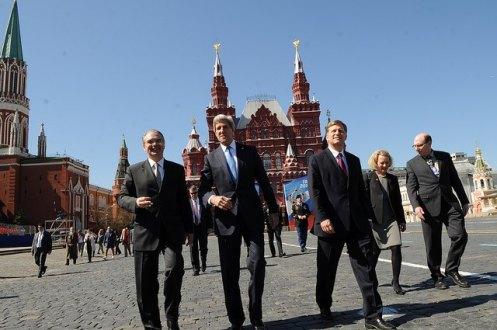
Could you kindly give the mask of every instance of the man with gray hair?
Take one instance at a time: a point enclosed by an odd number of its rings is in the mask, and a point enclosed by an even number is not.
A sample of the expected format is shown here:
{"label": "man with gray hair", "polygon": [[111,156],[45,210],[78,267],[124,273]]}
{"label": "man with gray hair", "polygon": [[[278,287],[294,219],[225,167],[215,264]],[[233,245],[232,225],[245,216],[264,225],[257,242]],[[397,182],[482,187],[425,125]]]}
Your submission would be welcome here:
{"label": "man with gray hair", "polygon": [[133,244],[135,267],[135,275],[138,306],[143,324],[146,329],[161,329],[158,302],[158,294],[159,288],[158,275],[159,255],[161,251],[164,255],[165,273],[164,289],[165,301],[165,311],[168,329],[179,329],[178,321],[182,279],[184,274],[184,261],[182,255],[182,245],[187,239],[187,245],[191,244],[193,225],[191,211],[183,166],[163,159],[164,145],[164,135],[160,132],[151,128],[142,137],[143,148],[147,156],[147,160],[130,166],[127,170],[124,183],[118,198],[118,204],[128,211],[135,214]]}
{"label": "man with gray hair", "polygon": [[241,144],[234,140],[235,126],[232,118],[225,115],[217,115],[213,120],[213,128],[220,145],[216,150],[206,155],[204,167],[202,171],[199,192],[199,197],[206,207],[214,208],[214,230],[218,237],[220,261],[226,308],[232,329],[241,329],[245,319],[239,288],[241,242],[242,236],[248,248],[247,267],[250,273],[249,294],[249,315],[252,326],[256,329],[264,329],[262,318],[262,297],[265,277],[264,238],[263,234],[265,223],[263,210],[260,198],[255,187],[256,180],[268,206],[273,229],[278,226],[278,206],[261,159],[255,147]]}

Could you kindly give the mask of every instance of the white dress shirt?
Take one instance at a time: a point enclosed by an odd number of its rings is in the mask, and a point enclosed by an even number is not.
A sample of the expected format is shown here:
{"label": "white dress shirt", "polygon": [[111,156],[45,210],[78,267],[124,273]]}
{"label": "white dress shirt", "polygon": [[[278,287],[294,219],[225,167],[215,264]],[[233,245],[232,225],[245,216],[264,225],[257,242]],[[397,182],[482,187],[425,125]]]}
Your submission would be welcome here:
{"label": "white dress shirt", "polygon": [[[149,158],[148,161],[150,165],[153,170],[154,171],[154,175],[157,176],[157,174],[155,171],[159,170],[161,181],[164,181],[164,159],[163,157],[160,161],[156,162]],[[160,165],[156,167],[156,164]]]}

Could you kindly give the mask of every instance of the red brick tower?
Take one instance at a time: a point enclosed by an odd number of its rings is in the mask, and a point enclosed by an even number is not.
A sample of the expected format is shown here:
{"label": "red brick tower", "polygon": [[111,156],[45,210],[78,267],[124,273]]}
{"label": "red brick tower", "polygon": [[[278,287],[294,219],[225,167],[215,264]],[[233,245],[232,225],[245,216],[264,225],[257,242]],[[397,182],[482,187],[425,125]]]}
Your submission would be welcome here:
{"label": "red brick tower", "polygon": [[0,155],[27,155],[28,151],[29,104],[29,99],[25,96],[26,90],[27,67],[23,59],[17,2],[14,2],[0,58]]}
{"label": "red brick tower", "polygon": [[183,150],[182,155],[186,177],[187,184],[198,184],[200,177],[200,173],[203,167],[204,163],[204,159],[207,154],[207,149],[202,146],[197,132],[195,126],[196,122],[197,121],[193,120],[193,125],[191,133],[189,134],[189,138],[188,142],[186,146]]}
{"label": "red brick tower", "polygon": [[215,55],[213,82],[211,89],[212,102],[206,110],[206,116],[208,127],[209,136],[208,139],[208,149],[211,151],[217,148],[219,144],[214,134],[212,125],[213,119],[217,114],[222,114],[230,116],[235,120],[235,108],[233,107],[228,99],[228,90],[222,70],[219,54],[220,44],[218,43],[214,45],[216,57]]}
{"label": "red brick tower", "polygon": [[112,210],[112,219],[117,219],[121,211],[117,203],[117,197],[121,190],[121,187],[124,182],[127,169],[130,165],[128,159],[128,149],[125,140],[124,135],[123,137],[122,144],[120,148],[119,155],[119,160],[116,172],[114,183],[112,187],[112,193],[113,199],[111,208]]}
{"label": "red brick tower", "polygon": [[309,95],[310,85],[307,81],[299,51],[300,40],[296,40],[293,42],[295,49],[294,76],[292,87],[293,97],[293,101],[288,110],[287,114],[293,125],[293,130],[295,137],[295,145],[293,146],[300,168],[307,168],[308,160],[311,155],[318,152],[321,148],[322,139],[321,137],[319,115],[320,117],[320,105],[318,101],[310,100]]}

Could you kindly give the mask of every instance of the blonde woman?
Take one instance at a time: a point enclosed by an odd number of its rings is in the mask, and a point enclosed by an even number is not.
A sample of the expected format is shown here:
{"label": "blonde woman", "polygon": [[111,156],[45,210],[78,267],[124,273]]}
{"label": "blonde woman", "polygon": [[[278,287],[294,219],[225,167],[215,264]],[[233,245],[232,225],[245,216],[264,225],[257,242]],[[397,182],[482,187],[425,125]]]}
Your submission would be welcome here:
{"label": "blonde woman", "polygon": [[[386,150],[375,150],[371,156],[368,163],[372,171],[364,175],[365,184],[367,193],[374,211],[372,224],[373,234],[379,250],[391,250],[391,256],[393,275],[391,283],[395,293],[402,295],[406,293],[399,284],[399,278],[402,260],[401,249],[401,232],[405,231],[406,225],[398,179],[395,175],[388,173],[388,169],[392,166],[393,161],[391,156]],[[376,258],[380,257],[378,251]]]}

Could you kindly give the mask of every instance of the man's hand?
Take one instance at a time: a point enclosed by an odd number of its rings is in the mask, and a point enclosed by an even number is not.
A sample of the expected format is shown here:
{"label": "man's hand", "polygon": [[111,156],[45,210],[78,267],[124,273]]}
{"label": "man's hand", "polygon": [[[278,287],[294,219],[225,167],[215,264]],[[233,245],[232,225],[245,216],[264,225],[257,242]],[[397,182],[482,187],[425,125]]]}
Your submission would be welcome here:
{"label": "man's hand", "polygon": [[192,245],[193,241],[193,233],[187,233],[185,236],[186,242],[186,246],[188,246]]}
{"label": "man's hand", "polygon": [[417,217],[424,221],[425,220],[424,213],[425,213],[423,209],[421,209],[423,208],[419,206],[415,208],[415,213]]}
{"label": "man's hand", "polygon": [[211,204],[223,210],[230,210],[233,206],[230,198],[223,196],[213,195],[210,200]]}
{"label": "man's hand", "polygon": [[406,229],[406,225],[405,223],[401,223],[400,225],[399,223],[399,228],[401,232],[404,232]]}
{"label": "man's hand", "polygon": [[462,205],[462,208],[463,216],[466,216],[469,210],[470,206],[469,204],[466,204]]}
{"label": "man's hand", "polygon": [[335,232],[334,226],[333,225],[330,219],[326,219],[322,221],[321,221],[320,225],[322,230],[327,234],[334,234]]}
{"label": "man's hand", "polygon": [[271,220],[271,226],[273,230],[277,230],[277,229],[279,225],[279,216],[277,212],[270,214]]}
{"label": "man's hand", "polygon": [[136,200],[136,206],[139,208],[147,208],[152,206],[153,204],[151,197],[138,197]]}

